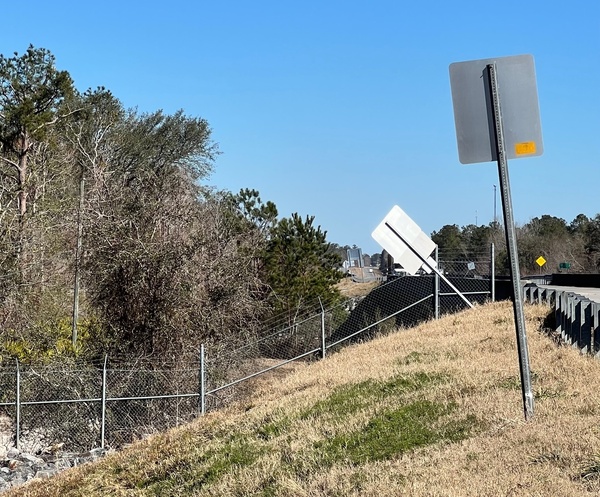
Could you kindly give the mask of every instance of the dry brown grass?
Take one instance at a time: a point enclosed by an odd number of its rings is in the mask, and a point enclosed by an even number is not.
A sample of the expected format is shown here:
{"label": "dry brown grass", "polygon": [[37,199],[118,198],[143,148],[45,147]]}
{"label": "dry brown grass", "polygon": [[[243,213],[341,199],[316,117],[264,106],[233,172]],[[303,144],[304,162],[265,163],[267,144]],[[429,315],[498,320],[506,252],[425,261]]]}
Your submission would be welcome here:
{"label": "dry brown grass", "polygon": [[[526,306],[526,315],[533,383],[536,396],[535,417],[526,423],[523,414],[511,304],[497,302],[345,349],[312,365],[300,365],[272,383],[258,382],[252,398],[227,411],[212,413],[188,426],[151,438],[100,462],[63,473],[48,481],[36,481],[5,496],[144,496],[149,495],[276,496],[581,496],[600,491],[600,392],[594,381],[600,374],[600,363],[567,347],[559,347],[539,330],[550,309],[540,306]],[[446,403],[458,407],[447,417],[459,419],[470,415],[479,425],[461,441],[430,444],[375,461],[359,463],[341,459],[324,465],[323,442],[337,436],[360,432],[377,412],[415,400]],[[337,416],[306,415],[339,388],[364,381],[387,381],[395,377],[413,377],[422,373],[442,379],[397,398],[387,397],[378,403]]]}
{"label": "dry brown grass", "polygon": [[365,296],[374,288],[380,284],[380,282],[374,281],[362,283],[353,281],[351,278],[345,278],[336,285],[336,286],[342,295],[349,297],[356,297]]}

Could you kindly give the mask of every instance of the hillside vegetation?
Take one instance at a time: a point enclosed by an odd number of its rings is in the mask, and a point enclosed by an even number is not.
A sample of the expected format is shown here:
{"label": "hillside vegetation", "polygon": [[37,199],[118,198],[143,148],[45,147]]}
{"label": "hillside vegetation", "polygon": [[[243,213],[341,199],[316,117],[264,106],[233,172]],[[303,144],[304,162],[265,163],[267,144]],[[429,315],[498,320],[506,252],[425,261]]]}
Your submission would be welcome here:
{"label": "hillside vegetation", "polygon": [[581,496],[600,490],[600,430],[596,419],[600,413],[600,392],[594,382],[600,375],[600,363],[556,342],[542,330],[550,309],[541,305],[525,307],[536,406],[534,419],[524,422],[511,303],[503,302],[483,306],[347,348],[315,364],[297,363],[287,376],[273,381],[258,380],[251,395],[238,405],[225,411],[211,413],[190,425],[150,438],[96,463],[65,472],[48,481],[36,481],[5,495],[11,497],[116,495],[121,496],[195,495],[202,496],[449,496]]}
{"label": "hillside vegetation", "polygon": [[170,115],[160,110],[146,113],[127,107],[104,86],[80,92],[67,70],[58,70],[54,56],[48,49],[29,46],[24,53],[0,57],[0,367],[18,362],[38,367],[75,361],[94,364],[107,355],[128,362],[177,360],[180,366],[195,360],[202,343],[234,348],[260,333],[264,322],[280,321],[289,324],[302,315],[320,312],[322,306],[335,306],[342,299],[333,286],[341,280],[341,258],[330,246],[326,233],[311,215],[280,216],[274,202],[262,200],[257,190],[243,187],[238,193],[218,189],[209,183],[220,150],[207,121],[179,110]]}

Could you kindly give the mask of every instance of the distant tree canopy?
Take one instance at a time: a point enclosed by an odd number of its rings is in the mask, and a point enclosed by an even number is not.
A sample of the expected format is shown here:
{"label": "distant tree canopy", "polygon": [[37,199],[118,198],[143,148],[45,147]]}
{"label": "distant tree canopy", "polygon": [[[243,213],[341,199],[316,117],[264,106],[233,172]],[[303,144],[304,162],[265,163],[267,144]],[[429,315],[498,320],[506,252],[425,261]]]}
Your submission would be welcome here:
{"label": "distant tree canopy", "polygon": [[[291,324],[301,313],[337,303],[340,296],[335,286],[341,277],[340,265],[350,247],[331,244],[313,216],[295,214],[279,219],[276,206],[248,187],[235,194],[204,186],[219,152],[207,121],[178,111],[170,115],[160,110],[144,114],[126,107],[104,87],[78,92],[68,72],[56,69],[54,56],[47,50],[30,46],[23,55],[0,56],[0,329],[0,357],[40,360],[57,355],[96,357],[106,352],[154,358],[195,359],[199,344],[210,342],[232,347],[257,334],[265,319],[281,314]],[[600,213],[591,219],[581,213],[570,223],[546,214],[517,229],[523,273],[538,271],[535,261],[541,254],[547,261],[547,270],[555,270],[561,262],[569,262],[573,271],[600,271]],[[496,243],[496,267],[500,272],[507,267],[502,228],[495,223],[485,226],[445,225],[431,236],[441,250],[463,261],[489,257],[489,243]],[[80,330],[77,340],[72,339],[73,320]]]}
{"label": "distant tree canopy", "polygon": [[[571,272],[600,272],[600,213],[593,218],[580,214],[569,224],[563,219],[548,215],[533,218],[527,223],[517,228],[517,241],[521,271],[525,275],[539,272],[540,268],[535,261],[541,256],[547,261],[542,271],[557,272],[561,263],[569,263]],[[456,225],[447,225],[432,233],[432,239],[438,246],[440,254],[449,254],[471,260],[488,256],[490,244],[494,242],[496,246],[496,270],[502,273],[508,273],[508,262],[503,227],[496,223],[491,223],[486,226],[478,226],[470,225],[460,228]]]}

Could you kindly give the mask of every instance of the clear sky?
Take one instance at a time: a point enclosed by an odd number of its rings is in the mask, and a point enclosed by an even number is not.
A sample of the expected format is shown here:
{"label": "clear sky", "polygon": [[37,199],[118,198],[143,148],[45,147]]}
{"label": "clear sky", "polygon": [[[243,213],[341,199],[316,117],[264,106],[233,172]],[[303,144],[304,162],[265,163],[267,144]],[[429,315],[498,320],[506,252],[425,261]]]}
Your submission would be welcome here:
{"label": "clear sky", "polygon": [[545,213],[571,221],[579,212],[594,217],[600,210],[600,3],[592,0],[546,1],[414,1],[240,0],[102,1],[32,0],[23,4],[8,1],[3,5],[0,54],[24,53],[30,43],[54,53],[58,69],[69,71],[80,91],[103,85],[127,106],[150,112],[160,109],[170,113],[182,108],[188,115],[207,119],[222,153],[207,184],[236,192],[245,187],[257,189],[263,199],[275,202],[281,216],[314,215],[316,223],[328,232],[328,239],[341,245],[358,245],[366,254],[382,251],[370,234],[395,203],[429,234],[447,224],[487,224],[492,221],[495,203],[501,216],[500,196],[493,198],[498,179],[496,163],[461,165],[458,159],[448,67],[453,62],[532,53],[535,62],[545,155],[509,161],[513,207],[518,225]]}

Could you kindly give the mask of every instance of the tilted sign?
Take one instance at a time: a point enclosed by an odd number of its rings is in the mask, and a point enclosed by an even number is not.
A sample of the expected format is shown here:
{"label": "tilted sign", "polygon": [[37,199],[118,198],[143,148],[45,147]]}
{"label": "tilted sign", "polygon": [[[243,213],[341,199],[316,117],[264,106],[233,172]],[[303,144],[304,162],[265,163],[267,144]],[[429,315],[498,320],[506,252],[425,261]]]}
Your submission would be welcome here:
{"label": "tilted sign", "polygon": [[495,63],[497,67],[499,96],[502,103],[502,114],[506,154],[508,159],[536,156],[543,154],[543,147],[534,63],[532,55],[512,56],[453,63],[449,67],[459,158],[460,162],[464,164],[493,161],[497,160],[492,103],[487,74],[489,64]]}
{"label": "tilted sign", "polygon": [[400,207],[395,205],[373,232],[372,237],[410,274],[415,274],[421,267],[428,273],[435,272],[469,307],[473,307],[472,303],[438,270],[436,261],[429,256],[435,250],[436,245]]}
{"label": "tilted sign", "polygon": [[[399,206],[394,206],[372,233],[372,237],[394,258],[394,262],[401,264],[404,270],[411,274],[415,274],[422,267],[427,273],[431,273],[432,269],[422,261],[426,260],[433,269],[438,265],[430,256],[437,246]],[[411,246],[423,259],[416,255],[407,244]],[[403,242],[396,233],[402,237]]]}
{"label": "tilted sign", "polygon": [[[513,300],[525,418],[529,419],[533,414],[534,403],[523,308],[516,234],[508,176],[508,159],[540,155],[543,151],[533,56],[529,55],[514,56],[454,63],[449,67],[460,163],[466,164],[490,161],[497,161],[502,198],[509,264],[513,290]],[[541,267],[545,261],[540,257],[537,262]]]}

